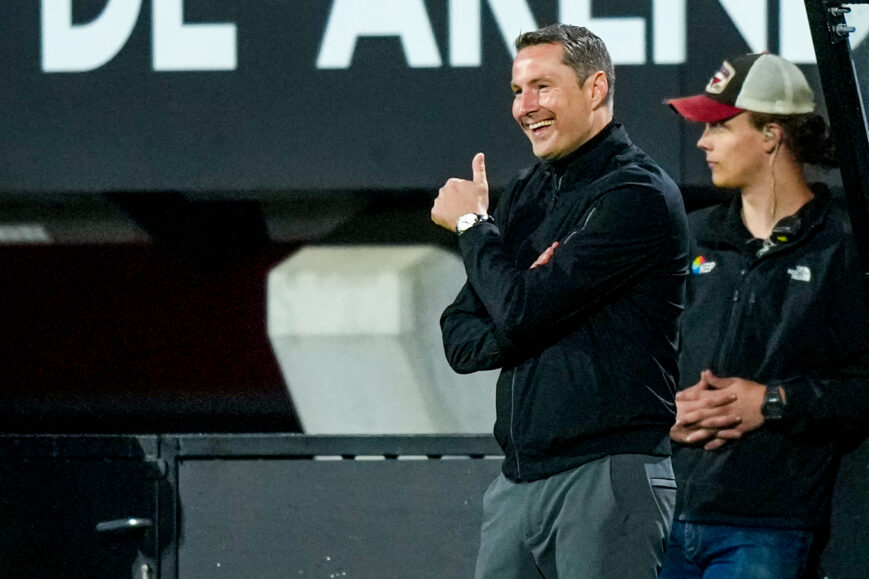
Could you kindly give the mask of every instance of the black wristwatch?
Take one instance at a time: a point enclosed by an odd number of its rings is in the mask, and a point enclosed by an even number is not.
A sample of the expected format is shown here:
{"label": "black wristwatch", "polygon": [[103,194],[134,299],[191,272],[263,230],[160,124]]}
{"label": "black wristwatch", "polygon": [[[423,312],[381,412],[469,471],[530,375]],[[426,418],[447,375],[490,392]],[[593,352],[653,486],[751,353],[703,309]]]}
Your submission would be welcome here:
{"label": "black wristwatch", "polygon": [[761,408],[761,412],[766,420],[781,420],[784,416],[786,404],[778,385],[767,385],[765,390],[764,401]]}
{"label": "black wristwatch", "polygon": [[490,216],[485,214],[468,213],[459,217],[456,224],[456,233],[460,235],[475,225],[479,223],[492,220]]}

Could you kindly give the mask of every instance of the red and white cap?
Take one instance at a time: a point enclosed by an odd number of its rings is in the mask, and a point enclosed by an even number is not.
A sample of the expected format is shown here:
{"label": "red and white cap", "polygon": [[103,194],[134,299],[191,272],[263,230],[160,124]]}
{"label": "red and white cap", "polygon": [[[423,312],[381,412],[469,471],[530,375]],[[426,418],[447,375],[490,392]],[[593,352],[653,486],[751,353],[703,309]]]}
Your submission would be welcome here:
{"label": "red and white cap", "polygon": [[724,62],[707,84],[704,94],[667,100],[667,104],[687,120],[699,122],[714,123],[727,119],[745,111],[783,115],[809,114],[815,110],[814,94],[805,77],[797,66],[781,57],[767,53],[746,55]]}

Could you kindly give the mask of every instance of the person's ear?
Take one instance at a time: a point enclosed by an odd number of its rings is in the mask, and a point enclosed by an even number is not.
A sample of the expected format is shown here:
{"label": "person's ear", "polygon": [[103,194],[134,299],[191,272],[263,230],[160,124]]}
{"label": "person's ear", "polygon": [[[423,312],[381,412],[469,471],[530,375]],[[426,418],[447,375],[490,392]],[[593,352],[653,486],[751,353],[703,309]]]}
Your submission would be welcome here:
{"label": "person's ear", "polygon": [[768,123],[761,128],[761,132],[763,137],[765,151],[770,154],[777,153],[781,144],[783,135],[781,126],[774,123]]}
{"label": "person's ear", "polygon": [[593,108],[596,108],[606,102],[609,89],[606,73],[602,71],[596,71],[588,80],[591,84],[591,99]]}

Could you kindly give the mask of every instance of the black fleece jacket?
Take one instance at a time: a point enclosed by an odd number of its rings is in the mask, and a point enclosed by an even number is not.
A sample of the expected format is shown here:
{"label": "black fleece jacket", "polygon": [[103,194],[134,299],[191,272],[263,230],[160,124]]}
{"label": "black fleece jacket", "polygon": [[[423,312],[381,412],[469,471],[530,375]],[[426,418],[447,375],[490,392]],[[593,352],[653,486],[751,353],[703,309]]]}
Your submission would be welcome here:
{"label": "black fleece jacket", "polygon": [[[540,162],[519,175],[503,194],[490,222],[482,222],[459,236],[459,246],[469,280],[441,318],[445,351],[452,368],[462,373],[501,368],[497,384],[495,436],[506,454],[502,472],[514,482],[541,479],[606,455],[622,453],[669,454],[668,432],[674,417],[673,397],[677,380],[677,318],[682,309],[687,268],[687,222],[679,189],[661,168],[633,144],[621,126],[612,124],[569,156],[554,163]],[[555,241],[561,242],[549,264],[529,270],[536,258]]]}
{"label": "black fleece jacket", "polygon": [[763,242],[752,237],[741,220],[741,199],[694,213],[691,218],[693,266],[688,285],[688,306],[681,320],[683,340],[680,356],[681,388],[692,386],[707,367],[722,377],[739,377],[765,384],[781,385],[785,392],[787,404],[784,419],[770,422],[713,452],[698,446],[674,445],[674,465],[679,486],[676,515],[681,521],[781,528],[811,528],[826,525],[837,464],[843,450],[860,442],[865,434],[869,409],[869,306],[845,212],[824,188],[816,188],[816,196],[791,219],[790,234],[759,255]]}

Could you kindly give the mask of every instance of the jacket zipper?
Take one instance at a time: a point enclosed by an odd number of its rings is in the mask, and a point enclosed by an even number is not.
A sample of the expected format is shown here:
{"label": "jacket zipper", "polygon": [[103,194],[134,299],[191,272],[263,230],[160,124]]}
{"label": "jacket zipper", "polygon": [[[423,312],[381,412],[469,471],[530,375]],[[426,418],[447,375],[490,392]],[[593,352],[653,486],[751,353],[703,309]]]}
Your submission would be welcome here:
{"label": "jacket zipper", "polygon": [[723,347],[726,337],[729,341],[730,336],[731,320],[733,316],[736,305],[739,301],[741,288],[748,272],[748,268],[743,268],[740,272],[741,277],[739,285],[730,297],[729,304],[724,322],[721,327],[725,329],[725,331],[720,332],[714,358],[716,365],[711,369],[716,373],[721,372],[722,365],[725,360],[722,357]]}
{"label": "jacket zipper", "polygon": [[549,205],[547,212],[551,212],[559,196],[563,178],[563,175],[559,176],[556,176],[556,182],[555,187],[552,198]]}
{"label": "jacket zipper", "polygon": [[516,461],[517,477],[521,480],[521,469],[516,441],[514,434],[515,395],[516,374],[518,370],[518,366],[513,370],[513,374],[511,378],[511,404],[510,427],[510,438],[512,443],[515,461]]}
{"label": "jacket zipper", "polygon": [[[730,329],[731,321],[736,305],[740,300],[740,295],[749,272],[758,266],[762,262],[773,256],[790,251],[802,244],[809,235],[811,231],[815,230],[816,225],[812,224],[809,229],[798,239],[784,247],[774,245],[770,247],[760,255],[756,257],[742,268],[740,272],[741,277],[738,286],[734,291],[730,299],[730,305],[728,309],[723,328]],[[725,334],[723,331],[719,336],[714,358],[717,363],[717,367],[713,368],[714,372],[719,372],[725,360],[723,356],[725,337],[730,338],[730,333]],[[753,296],[749,293],[749,304],[755,303]]]}
{"label": "jacket zipper", "polygon": [[[521,465],[514,430],[515,404],[516,376],[519,367],[515,367],[511,379],[511,404],[510,427],[510,439],[513,447],[513,451],[517,472],[517,477],[521,480]],[[558,198],[562,184],[563,176],[556,176],[556,182],[553,194],[546,213],[551,212]]]}

